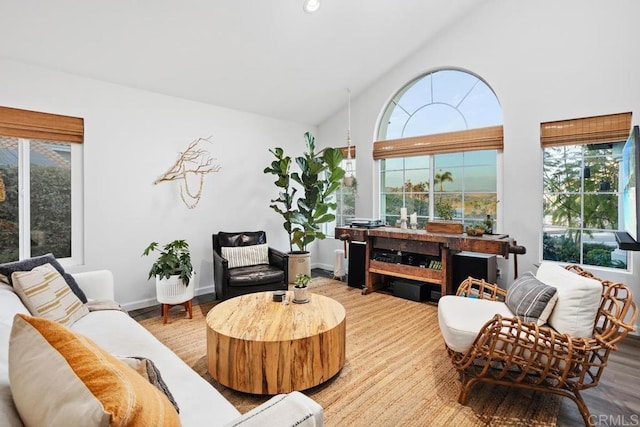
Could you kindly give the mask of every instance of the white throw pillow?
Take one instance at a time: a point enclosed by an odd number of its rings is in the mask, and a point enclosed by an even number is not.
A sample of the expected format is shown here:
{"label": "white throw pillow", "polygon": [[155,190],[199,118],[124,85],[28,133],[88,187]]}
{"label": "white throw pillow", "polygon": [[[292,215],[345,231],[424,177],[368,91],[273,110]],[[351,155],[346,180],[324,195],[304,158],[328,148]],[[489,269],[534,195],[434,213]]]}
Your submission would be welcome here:
{"label": "white throw pillow", "polygon": [[536,278],[546,284],[556,288],[558,297],[556,304],[548,320],[548,324],[560,333],[565,333],[573,337],[591,338],[598,310],[600,305],[603,288],[600,281],[582,276],[570,271],[555,263],[543,262],[536,273]]}
{"label": "white throw pillow", "polygon": [[269,264],[268,253],[268,243],[263,244],[259,244],[247,246],[231,247],[221,247],[221,253],[222,257],[228,260],[228,267],[232,268],[255,265],[262,264]]}
{"label": "white throw pillow", "polygon": [[58,322],[64,325],[69,326],[90,312],[82,302],[72,291],[60,273],[50,264],[46,263],[29,271],[12,273],[13,286],[17,294],[33,316],[41,317]]}

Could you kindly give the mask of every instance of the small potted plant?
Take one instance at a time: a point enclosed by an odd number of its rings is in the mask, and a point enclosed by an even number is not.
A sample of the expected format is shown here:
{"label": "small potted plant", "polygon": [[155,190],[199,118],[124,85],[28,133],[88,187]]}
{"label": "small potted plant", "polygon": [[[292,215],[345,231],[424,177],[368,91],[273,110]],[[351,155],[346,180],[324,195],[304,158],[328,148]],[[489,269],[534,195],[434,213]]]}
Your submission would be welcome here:
{"label": "small potted plant", "polygon": [[303,303],[308,302],[307,287],[311,279],[309,275],[301,273],[298,273],[295,278],[294,285],[294,297],[293,302],[298,303]]}
{"label": "small potted plant", "polygon": [[194,295],[194,286],[189,286],[194,273],[191,261],[189,246],[185,240],[175,240],[159,248],[158,242],[152,242],[144,251],[142,256],[147,256],[154,252],[158,252],[159,256],[150,269],[148,278],[156,277],[156,289],[158,302],[165,304],[179,304],[191,300]]}
{"label": "small potted plant", "polygon": [[485,232],[485,225],[482,223],[478,222],[474,222],[466,227],[466,234],[469,236],[482,236]]}
{"label": "small potted plant", "polygon": [[172,276],[178,276],[185,286],[189,285],[193,272],[188,243],[184,240],[175,240],[163,246],[162,250],[158,248],[159,244],[153,241],[143,252],[143,256],[147,256],[155,251],[160,253],[150,270],[148,278],[160,276],[162,278],[169,278]]}
{"label": "small potted plant", "polygon": [[449,221],[453,220],[453,215],[454,217],[455,210],[451,203],[445,200],[440,200],[436,202],[435,207],[437,216],[441,218],[442,220]]}
{"label": "small potted plant", "polygon": [[426,222],[426,228],[428,232],[438,232],[454,234],[461,234],[463,231],[463,226],[461,222],[453,221],[453,218],[455,213],[455,209],[449,201],[442,199],[436,201],[435,206],[436,214],[441,220],[431,220]]}

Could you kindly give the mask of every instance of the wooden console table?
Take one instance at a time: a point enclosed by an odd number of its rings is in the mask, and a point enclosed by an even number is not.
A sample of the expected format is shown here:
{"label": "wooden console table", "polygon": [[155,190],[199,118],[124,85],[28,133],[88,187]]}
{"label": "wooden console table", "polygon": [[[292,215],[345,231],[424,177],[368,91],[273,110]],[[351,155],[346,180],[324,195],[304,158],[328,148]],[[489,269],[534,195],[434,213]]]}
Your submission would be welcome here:
{"label": "wooden console table", "polygon": [[[424,230],[416,230],[387,227],[369,228],[336,227],[334,235],[342,240],[366,242],[365,261],[365,286],[363,290],[363,295],[384,287],[388,276],[402,278],[441,285],[441,295],[451,294],[453,289],[451,264],[452,252],[466,251],[500,255],[507,259],[510,252],[517,252],[512,248],[518,248],[517,253],[524,253],[524,248],[515,246],[514,240],[505,235],[468,236],[464,234],[431,233]],[[373,259],[375,251],[386,251],[390,253],[397,253],[410,254],[422,260],[418,266],[413,263],[389,262]],[[433,260],[439,268],[428,268]]]}

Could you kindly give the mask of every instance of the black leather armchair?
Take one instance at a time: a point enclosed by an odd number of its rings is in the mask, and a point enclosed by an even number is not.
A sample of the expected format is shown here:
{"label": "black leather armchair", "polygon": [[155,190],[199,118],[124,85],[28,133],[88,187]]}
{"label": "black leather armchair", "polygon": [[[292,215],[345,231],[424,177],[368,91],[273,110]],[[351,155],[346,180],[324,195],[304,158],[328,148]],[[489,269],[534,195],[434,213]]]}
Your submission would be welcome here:
{"label": "black leather armchair", "polygon": [[254,232],[221,232],[212,235],[213,247],[213,262],[216,299],[226,299],[249,293],[274,290],[288,290],[288,254],[270,247],[268,249],[268,264],[260,264],[229,268],[229,261],[222,256],[222,247],[241,247],[267,243],[265,231],[258,231]]}

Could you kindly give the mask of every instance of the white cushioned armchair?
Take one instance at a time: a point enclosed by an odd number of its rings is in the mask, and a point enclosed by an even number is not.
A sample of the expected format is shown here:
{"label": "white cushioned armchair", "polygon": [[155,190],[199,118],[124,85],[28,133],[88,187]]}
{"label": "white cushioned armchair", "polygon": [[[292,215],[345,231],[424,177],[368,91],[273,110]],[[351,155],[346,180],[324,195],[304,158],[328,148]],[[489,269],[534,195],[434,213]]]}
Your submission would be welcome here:
{"label": "white cushioned armchair", "polygon": [[623,284],[598,279],[588,272],[575,265],[563,267],[553,263],[542,263],[535,276],[530,273],[518,279],[506,290],[480,280],[469,278],[462,283],[456,295],[445,296],[439,300],[438,309],[439,326],[450,357],[460,375],[461,385],[459,403],[466,404],[470,389],[480,381],[552,393],[571,398],[577,405],[586,425],[593,424],[589,411],[580,394],[582,390],[597,386],[610,353],[632,329],[638,312],[630,290]]}

